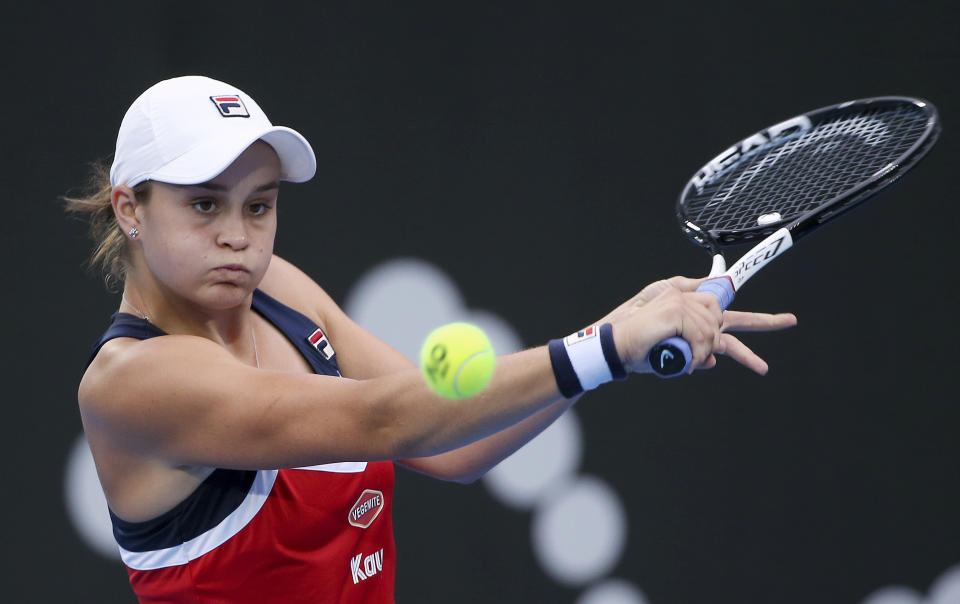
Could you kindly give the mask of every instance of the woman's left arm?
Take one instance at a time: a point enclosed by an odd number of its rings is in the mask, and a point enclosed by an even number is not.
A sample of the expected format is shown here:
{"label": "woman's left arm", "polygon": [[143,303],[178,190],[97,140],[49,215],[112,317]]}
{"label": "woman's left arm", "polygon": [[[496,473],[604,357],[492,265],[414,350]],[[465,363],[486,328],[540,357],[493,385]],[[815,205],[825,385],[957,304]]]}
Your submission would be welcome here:
{"label": "woman's left arm", "polygon": [[[343,375],[358,380],[364,380],[416,367],[404,355],[357,324],[345,314],[326,292],[307,275],[290,263],[275,256],[261,286],[267,293],[301,312],[315,310],[314,320],[319,320],[337,351],[337,362]],[[579,398],[567,399],[559,397],[551,405],[500,432],[455,450],[429,457],[398,460],[401,464],[424,474],[444,480],[466,483],[473,482],[545,429]],[[461,401],[451,400],[451,404],[469,404],[469,398]],[[505,364],[500,363],[495,371],[503,371]]]}
{"label": "woman's left arm", "polygon": [[[568,409],[579,397],[568,399],[559,396],[550,406],[495,434],[457,449],[429,457],[398,460],[401,464],[424,474],[444,480],[466,483],[475,481],[500,462],[539,434]],[[338,317],[327,316],[327,327],[330,333],[331,341],[336,342],[338,360],[343,374],[354,379],[367,379],[416,366],[409,359],[359,326],[337,308]],[[525,371],[525,369],[499,362],[495,371]],[[449,404],[470,404],[469,399],[451,400]]]}

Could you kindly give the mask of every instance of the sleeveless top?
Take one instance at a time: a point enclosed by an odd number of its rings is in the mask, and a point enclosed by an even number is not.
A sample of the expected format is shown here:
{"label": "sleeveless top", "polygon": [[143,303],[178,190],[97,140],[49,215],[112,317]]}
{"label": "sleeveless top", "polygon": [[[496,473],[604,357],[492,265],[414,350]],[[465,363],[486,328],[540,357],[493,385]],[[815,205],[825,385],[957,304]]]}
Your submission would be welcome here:
{"label": "sleeveless top", "polygon": [[[394,603],[395,551],[392,522],[393,468],[392,462],[343,462],[301,468],[260,470],[216,469],[183,501],[164,514],[145,522],[127,522],[110,512],[114,533],[134,591],[142,603],[299,603]],[[334,351],[324,332],[308,318],[258,290],[254,291],[252,308],[276,327],[297,347],[316,373],[340,376]],[[115,337],[149,338],[167,335],[148,321],[126,313],[115,313],[90,358],[91,362],[104,343]]]}

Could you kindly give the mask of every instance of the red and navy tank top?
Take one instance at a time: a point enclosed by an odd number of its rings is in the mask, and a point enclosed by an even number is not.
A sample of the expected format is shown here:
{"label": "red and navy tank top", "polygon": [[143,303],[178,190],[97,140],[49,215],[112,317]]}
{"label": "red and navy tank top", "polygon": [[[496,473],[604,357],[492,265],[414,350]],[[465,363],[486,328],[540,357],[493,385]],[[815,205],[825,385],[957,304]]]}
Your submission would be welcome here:
{"label": "red and navy tank top", "polygon": [[[161,516],[144,522],[127,522],[110,513],[114,533],[135,594],[142,603],[357,603],[394,603],[395,549],[392,523],[393,463],[363,461],[255,471],[216,469],[189,497]],[[340,375],[332,343],[310,319],[256,289],[252,308],[278,328],[295,345],[317,374]],[[167,335],[148,321],[125,313],[114,313],[109,327],[95,347],[91,361],[104,343],[115,337],[149,338]]]}

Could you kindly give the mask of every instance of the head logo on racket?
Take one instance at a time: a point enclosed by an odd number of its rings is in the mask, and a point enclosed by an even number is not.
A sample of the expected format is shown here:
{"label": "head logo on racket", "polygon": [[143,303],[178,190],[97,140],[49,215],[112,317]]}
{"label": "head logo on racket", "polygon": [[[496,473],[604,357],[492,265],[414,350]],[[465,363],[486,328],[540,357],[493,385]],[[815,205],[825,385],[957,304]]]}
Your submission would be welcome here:
{"label": "head logo on racket", "polygon": [[759,132],[730,147],[705,165],[691,180],[691,184],[701,192],[705,186],[742,161],[774,144],[781,144],[790,139],[798,138],[808,131],[812,126],[810,119],[804,114],[772,126],[764,131]]}

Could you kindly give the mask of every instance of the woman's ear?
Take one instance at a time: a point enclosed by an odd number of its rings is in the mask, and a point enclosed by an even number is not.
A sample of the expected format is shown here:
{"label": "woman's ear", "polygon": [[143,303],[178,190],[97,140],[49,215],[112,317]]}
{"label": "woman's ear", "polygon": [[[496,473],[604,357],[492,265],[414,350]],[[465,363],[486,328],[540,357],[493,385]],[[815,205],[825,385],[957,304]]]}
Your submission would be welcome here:
{"label": "woman's ear", "polygon": [[114,212],[121,230],[130,238],[135,238],[139,234],[141,226],[136,214],[137,204],[136,195],[132,188],[125,185],[117,185],[113,187],[111,194],[111,201]]}

